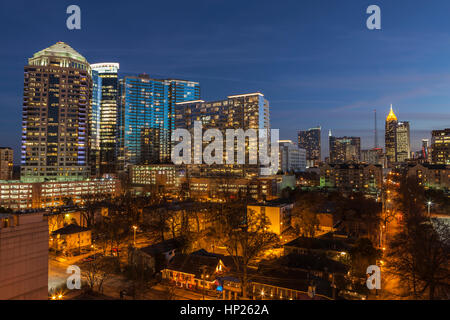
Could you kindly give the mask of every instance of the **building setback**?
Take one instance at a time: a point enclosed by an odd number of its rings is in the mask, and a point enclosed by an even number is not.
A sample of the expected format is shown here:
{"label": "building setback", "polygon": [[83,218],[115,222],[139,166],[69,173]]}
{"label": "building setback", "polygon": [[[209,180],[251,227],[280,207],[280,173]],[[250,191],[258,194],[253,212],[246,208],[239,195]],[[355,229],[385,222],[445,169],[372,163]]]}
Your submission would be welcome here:
{"label": "building setback", "polygon": [[92,82],[90,65],[85,58],[64,42],[59,42],[49,47],[36,53],[28,60],[28,64],[24,68],[24,81],[21,166],[21,176],[23,181],[42,181],[51,180],[64,181],[81,180],[89,176],[88,157],[88,140],[89,132],[88,117],[92,93]]}

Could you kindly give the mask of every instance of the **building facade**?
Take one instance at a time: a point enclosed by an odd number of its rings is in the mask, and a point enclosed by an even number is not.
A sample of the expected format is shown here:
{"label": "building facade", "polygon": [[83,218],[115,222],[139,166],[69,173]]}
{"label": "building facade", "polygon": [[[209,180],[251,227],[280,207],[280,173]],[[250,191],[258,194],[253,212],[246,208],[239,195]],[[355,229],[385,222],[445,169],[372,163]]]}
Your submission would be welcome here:
{"label": "building facade", "polygon": [[432,164],[425,163],[412,165],[407,166],[407,177],[415,176],[418,180],[420,185],[424,186],[426,188],[433,189],[450,190],[450,165],[436,164]]}
{"label": "building facade", "polygon": [[441,164],[450,165],[450,127],[442,130],[432,130],[432,162],[435,164]]}
{"label": "building facade", "polygon": [[127,76],[120,81],[119,159],[119,168],[123,169],[130,165],[139,165],[161,163],[166,163],[170,162],[171,144],[171,132],[175,129],[174,118],[174,109],[176,103],[185,101],[198,100],[200,96],[200,87],[198,82],[170,79],[164,80],[151,78],[147,75],[143,74],[135,77]]}
{"label": "building facade", "polygon": [[39,182],[31,183],[15,181],[11,181],[0,183],[0,207],[8,208],[16,211],[30,209],[55,207],[63,205],[66,198],[72,199],[74,203],[81,203],[84,197],[90,195],[106,195],[117,196],[120,192],[120,182],[116,179],[92,179],[94,180],[58,182]]}
{"label": "building facade", "polygon": [[304,172],[306,169],[306,150],[299,147],[290,140],[279,140],[279,169],[283,172]]}
{"label": "building facade", "polygon": [[97,103],[97,115],[99,123],[96,140],[99,139],[99,174],[115,173],[117,161],[117,143],[118,125],[117,121],[118,115],[119,91],[118,72],[120,65],[117,63],[99,63],[90,65],[92,69],[97,73],[95,80],[97,80],[96,86],[97,92],[93,92]]}
{"label": "building facade", "polygon": [[9,148],[0,147],[0,180],[10,180],[12,179],[13,169],[13,149]]}
{"label": "building facade", "polygon": [[299,148],[306,150],[306,155],[307,167],[317,167],[321,159],[321,128],[320,126],[316,128],[311,128],[305,131],[298,131],[298,144]]}
{"label": "building facade", "polygon": [[391,167],[393,163],[398,163],[405,162],[406,160],[411,158],[410,133],[410,126],[409,122],[405,121],[398,121],[396,116],[394,113],[391,105],[390,111],[386,119],[385,126],[385,152],[388,166]]}
{"label": "building facade", "polygon": [[28,214],[0,214],[0,300],[48,300],[48,224],[43,213],[30,213]]}
{"label": "building facade", "polygon": [[[216,129],[220,131],[225,141],[227,129],[242,129],[245,133],[248,129],[263,130],[269,132],[270,126],[269,103],[261,92],[229,96],[226,100],[207,102],[201,100],[182,103],[177,103],[175,114],[175,127],[185,129],[191,132],[191,136],[194,136],[194,126],[195,122],[200,122],[204,132],[208,129]],[[223,152],[223,164],[214,164],[210,165],[202,164],[187,164],[189,176],[194,177],[222,177],[226,176],[239,177],[251,177],[260,175],[261,166],[257,159],[256,164],[250,164],[250,154],[257,155],[259,148],[256,141],[249,136],[243,143],[245,144],[245,164],[226,164],[226,152]],[[237,150],[240,146],[235,143],[233,159],[237,160]],[[203,149],[209,143],[203,142]],[[193,155],[192,159],[196,159]]]}
{"label": "building facade", "polygon": [[405,162],[406,160],[411,158],[410,141],[410,129],[409,122],[405,121],[401,121],[403,122],[398,122],[396,130],[396,162]]}
{"label": "building facade", "polygon": [[346,192],[361,192],[369,194],[375,194],[382,188],[383,176],[382,168],[380,165],[366,164],[326,164],[320,167],[320,186],[323,187],[336,188]]}
{"label": "building facade", "polygon": [[92,83],[90,66],[86,59],[68,45],[62,42],[58,42],[50,47],[36,53],[28,60],[28,64],[24,69],[24,84],[23,107],[21,173],[22,181],[40,181],[51,180],[64,181],[81,180],[89,176],[88,157],[88,138],[89,134],[88,116],[90,109],[92,90]]}
{"label": "building facade", "polygon": [[360,146],[361,144],[360,137],[335,137],[330,134],[329,139],[330,148],[329,146],[330,154],[329,163],[337,163],[358,162],[360,161],[361,153]]}

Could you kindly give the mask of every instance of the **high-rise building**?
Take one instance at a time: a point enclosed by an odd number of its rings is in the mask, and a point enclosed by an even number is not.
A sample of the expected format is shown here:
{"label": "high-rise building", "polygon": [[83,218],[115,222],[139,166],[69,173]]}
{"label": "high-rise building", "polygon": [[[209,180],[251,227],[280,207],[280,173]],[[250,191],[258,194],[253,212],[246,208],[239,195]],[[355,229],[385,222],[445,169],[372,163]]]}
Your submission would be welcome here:
{"label": "high-rise building", "polygon": [[[94,161],[99,164],[99,170],[97,174],[115,173],[117,162],[117,145],[118,125],[117,120],[118,114],[119,92],[118,71],[120,67],[118,63],[99,63],[95,64],[91,64],[91,68],[97,73],[94,77],[97,92],[93,93],[93,101],[97,101],[95,118],[98,124],[95,124],[99,130],[96,132],[97,136],[93,139],[98,140],[99,145],[98,160]],[[96,77],[98,73],[98,78]]]}
{"label": "high-rise building", "polygon": [[396,133],[397,125],[398,121],[396,116],[394,113],[391,104],[390,112],[386,118],[385,129],[385,150],[387,161],[389,166],[396,161]]}
{"label": "high-rise building", "polygon": [[330,157],[329,162],[333,163],[359,162],[361,156],[360,141],[360,137],[337,137],[330,135],[329,138],[329,143]]}
{"label": "high-rise building", "polygon": [[59,42],[49,47],[36,53],[28,60],[28,64],[24,68],[24,90],[22,132],[21,177],[23,181],[34,181],[57,180],[61,181],[80,180],[89,176],[88,157],[89,115],[92,91],[91,67],[85,58],[64,42]]}
{"label": "high-rise building", "polygon": [[306,155],[307,167],[316,167],[321,160],[321,128],[320,126],[316,128],[311,128],[305,131],[298,131],[298,147],[306,150]]}
{"label": "high-rise building", "polygon": [[279,162],[280,160],[279,169],[283,172],[304,172],[306,169],[306,150],[300,148],[290,140],[279,140]]}
{"label": "high-rise building", "polygon": [[443,164],[450,165],[450,127],[442,130],[432,130],[432,162],[435,164]]}
{"label": "high-rise building", "polygon": [[396,162],[404,162],[411,157],[410,144],[410,129],[409,122],[403,121],[402,122],[398,122],[396,130]]}
{"label": "high-rise building", "polygon": [[0,180],[10,180],[12,179],[13,167],[13,150],[10,148],[0,147]]}
{"label": "high-rise building", "polygon": [[[177,103],[175,115],[175,128],[182,128],[193,131],[195,121],[201,121],[203,130],[212,129],[219,129],[225,139],[225,129],[241,129],[245,131],[248,129],[270,129],[269,103],[261,92],[229,96],[226,100],[207,102],[201,100],[182,103]],[[225,164],[225,156],[226,152],[223,152],[224,156],[223,165],[211,165],[193,164],[188,166],[190,176],[204,176],[208,177],[217,176],[228,176],[241,177],[258,176],[260,173],[260,164],[249,164],[249,155],[253,152],[259,151],[251,149],[252,145],[246,138],[245,145],[245,165],[235,164]],[[237,147],[234,147],[235,152],[234,159],[237,159]],[[208,143],[204,142],[203,150]]]}
{"label": "high-rise building", "polygon": [[386,119],[385,128],[385,150],[388,166],[390,166],[396,162],[404,162],[411,157],[410,136],[410,127],[409,122],[405,121],[398,121],[396,116],[394,113],[391,105],[390,111]]}
{"label": "high-rise building", "polygon": [[100,121],[101,99],[102,95],[101,90],[102,84],[102,80],[99,76],[98,71],[92,70],[93,91],[91,103],[91,111],[89,115],[89,124],[90,128],[89,141],[89,163],[92,176],[100,176]]}
{"label": "high-rise building", "polygon": [[175,129],[174,118],[174,112],[175,104],[179,102],[198,100],[200,96],[200,88],[198,82],[168,79],[169,80],[152,79],[147,75],[143,74],[138,76],[128,76],[120,80],[120,103],[119,126],[119,167],[122,169],[131,164],[143,164],[166,163],[170,161],[171,145],[171,132]]}

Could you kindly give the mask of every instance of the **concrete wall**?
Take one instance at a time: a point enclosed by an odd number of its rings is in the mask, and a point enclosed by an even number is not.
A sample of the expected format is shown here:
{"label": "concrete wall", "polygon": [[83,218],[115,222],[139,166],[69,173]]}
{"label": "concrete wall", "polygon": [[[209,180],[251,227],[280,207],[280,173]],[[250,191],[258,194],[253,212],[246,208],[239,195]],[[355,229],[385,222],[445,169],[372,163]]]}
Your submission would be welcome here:
{"label": "concrete wall", "polygon": [[0,217],[0,300],[6,300],[10,299],[19,300],[48,300],[48,224],[42,213],[29,214],[12,215],[7,224],[5,220]]}

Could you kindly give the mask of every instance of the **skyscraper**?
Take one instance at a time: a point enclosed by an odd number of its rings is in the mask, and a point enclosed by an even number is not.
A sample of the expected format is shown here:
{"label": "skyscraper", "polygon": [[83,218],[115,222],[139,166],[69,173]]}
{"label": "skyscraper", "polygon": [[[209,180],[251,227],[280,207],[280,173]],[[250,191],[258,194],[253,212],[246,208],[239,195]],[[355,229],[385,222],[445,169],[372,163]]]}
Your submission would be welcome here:
{"label": "skyscraper", "polygon": [[360,142],[360,137],[335,137],[331,135],[329,137],[330,163],[334,163],[359,162],[361,155]]}
{"label": "skyscraper", "polygon": [[411,154],[410,147],[410,129],[409,122],[405,121],[401,121],[403,122],[398,122],[396,130],[396,162],[403,162],[410,158]]}
{"label": "skyscraper", "polygon": [[92,176],[100,176],[100,121],[101,99],[102,94],[101,91],[102,82],[97,70],[91,70],[92,79],[93,83],[93,92],[91,102],[91,111],[89,114],[89,124],[90,128],[89,139],[89,164]]}
{"label": "skyscraper", "polygon": [[[212,129],[216,129],[220,130],[224,138],[226,129],[243,129],[244,131],[248,129],[270,129],[269,101],[265,99],[263,93],[253,93],[230,96],[225,100],[206,102],[201,100],[176,104],[175,119],[175,127],[193,131],[195,121],[201,121],[203,130]],[[191,176],[204,176],[211,177],[220,176],[241,177],[258,176],[260,173],[260,164],[250,165],[248,159],[250,152],[258,150],[252,150],[248,139],[246,139],[245,146],[245,165],[234,164],[226,165],[205,165],[195,164],[189,165],[189,172]],[[236,159],[237,148],[235,147],[235,152],[234,159]],[[204,142],[203,149],[207,143]]]}
{"label": "skyscraper", "polygon": [[391,104],[390,112],[386,118],[385,129],[385,150],[387,161],[389,166],[396,161],[396,135],[397,123],[398,123],[396,115],[394,113]]}
{"label": "skyscraper", "polygon": [[298,131],[298,147],[306,150],[306,155],[307,167],[313,167],[317,166],[321,159],[321,128],[320,126],[316,128],[311,128],[305,131]]}
{"label": "skyscraper", "polygon": [[450,127],[442,130],[432,130],[432,162],[435,164],[441,164],[450,165]]}
{"label": "skyscraper", "polygon": [[37,181],[54,180],[67,181],[84,179],[89,175],[88,160],[88,135],[89,131],[88,116],[90,109],[92,90],[91,68],[86,59],[72,48],[63,42],[59,42],[49,47],[36,53],[28,60],[28,64],[24,68],[24,91],[22,133],[21,176],[23,181]]}
{"label": "skyscraper", "polygon": [[391,104],[390,112],[386,118],[385,129],[385,149],[388,165],[389,166],[396,162],[403,162],[411,157],[410,142],[410,127],[409,122],[405,121],[398,121],[394,113]]}
{"label": "skyscraper", "polygon": [[163,163],[170,161],[171,143],[171,133],[174,128],[174,107],[177,102],[196,100],[200,98],[200,88],[198,82],[168,79],[169,80],[152,79],[147,75],[143,74],[138,76],[128,76],[120,80],[120,102],[119,125],[119,165],[121,169],[130,164],[140,164]]}
{"label": "skyscraper", "polygon": [[95,99],[97,102],[97,125],[98,130],[96,139],[99,143],[99,169],[97,174],[116,173],[117,157],[117,141],[118,127],[117,120],[118,114],[119,92],[118,71],[120,67],[118,63],[98,63],[91,65],[91,68],[98,73],[98,78],[95,78],[97,87],[97,92],[94,91]]}

